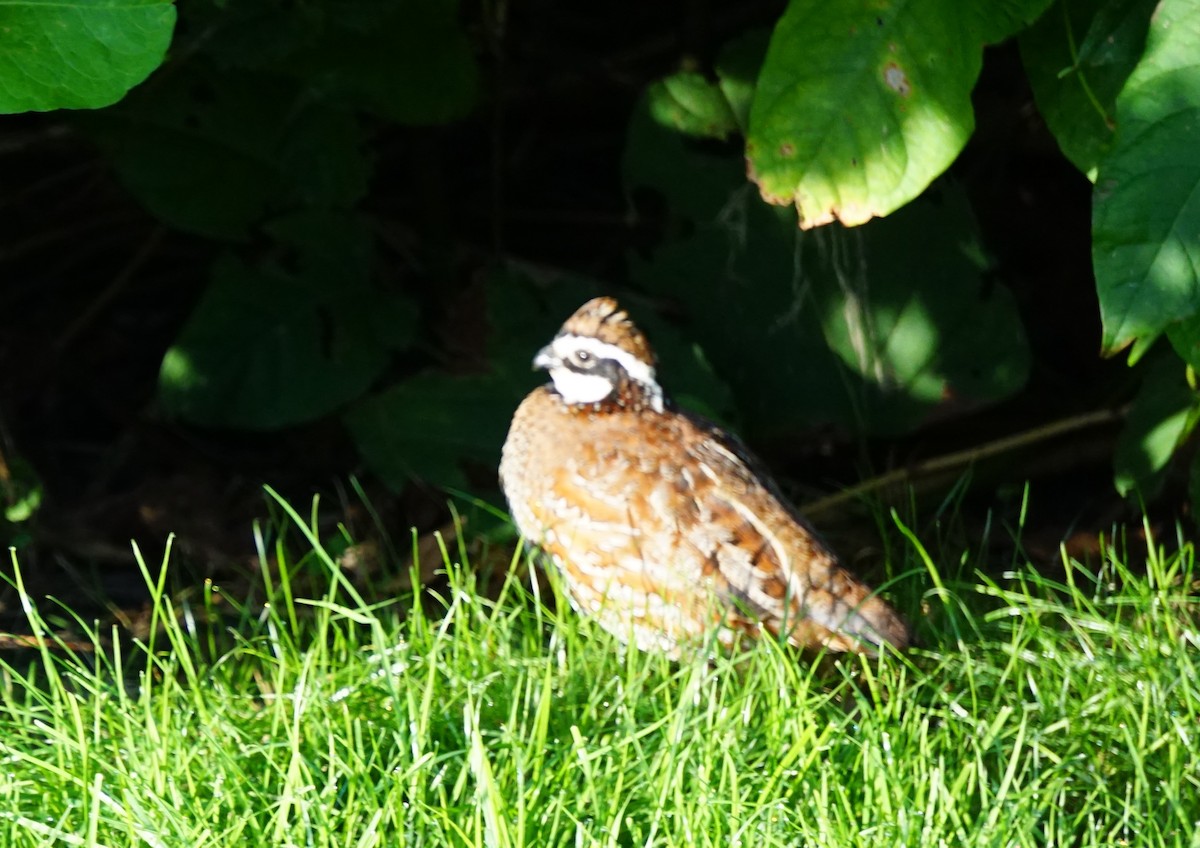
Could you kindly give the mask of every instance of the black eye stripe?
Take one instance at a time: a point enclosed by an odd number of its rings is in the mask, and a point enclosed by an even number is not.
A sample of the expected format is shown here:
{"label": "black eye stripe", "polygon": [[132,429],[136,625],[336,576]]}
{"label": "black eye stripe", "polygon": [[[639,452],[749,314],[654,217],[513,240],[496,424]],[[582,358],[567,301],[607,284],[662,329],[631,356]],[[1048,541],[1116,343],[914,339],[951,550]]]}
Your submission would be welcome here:
{"label": "black eye stripe", "polygon": [[624,369],[616,360],[597,357],[593,354],[584,362],[573,356],[567,359],[563,363],[567,369],[579,374],[603,376],[615,381],[618,374],[624,373]]}

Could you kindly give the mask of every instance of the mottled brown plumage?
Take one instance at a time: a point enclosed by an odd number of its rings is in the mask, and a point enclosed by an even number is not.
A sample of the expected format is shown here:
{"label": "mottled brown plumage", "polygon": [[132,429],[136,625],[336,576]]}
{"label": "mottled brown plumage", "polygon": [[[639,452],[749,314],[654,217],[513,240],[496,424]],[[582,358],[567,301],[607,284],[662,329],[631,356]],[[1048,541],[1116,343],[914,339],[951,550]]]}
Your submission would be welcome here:
{"label": "mottled brown plumage", "polygon": [[581,307],[534,363],[550,371],[553,383],[534,390],[517,409],[503,451],[499,474],[516,524],[525,537],[542,548],[563,576],[573,605],[623,641],[677,655],[685,645],[702,645],[712,636],[727,646],[741,633],[781,635],[798,647],[874,653],[880,645],[906,646],[909,630],[895,612],[845,569],[766,477],[737,441],[706,420],[678,410],[665,400],[655,378],[653,352],[642,334],[611,298],[597,298]]}

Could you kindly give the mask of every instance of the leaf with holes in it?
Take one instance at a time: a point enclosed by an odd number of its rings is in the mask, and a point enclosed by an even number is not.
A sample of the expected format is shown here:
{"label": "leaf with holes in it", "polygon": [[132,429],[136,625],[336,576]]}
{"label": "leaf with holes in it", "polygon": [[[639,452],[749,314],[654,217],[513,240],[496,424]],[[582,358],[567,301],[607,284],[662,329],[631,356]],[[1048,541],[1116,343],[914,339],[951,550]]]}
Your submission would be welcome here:
{"label": "leaf with holes in it", "polygon": [[1136,359],[1170,324],[1200,313],[1200,108],[1200,7],[1190,0],[1163,0],[1155,12],[1147,39],[1145,54],[1117,99],[1118,132],[1110,155],[1101,165],[1093,197],[1093,260],[1103,324],[1102,351],[1109,356],[1133,343],[1132,358]]}
{"label": "leaf with holes in it", "polygon": [[913,199],[954,160],[974,128],[970,94],[981,68],[983,44],[1002,39],[1043,10],[1049,0],[996,4],[965,4],[952,0],[916,0],[906,3],[830,3],[823,0],[793,0],[775,29],[759,78],[751,113],[746,151],[752,176],[767,202],[796,206],[802,227],[810,228],[836,221],[853,226],[889,213]]}
{"label": "leaf with holes in it", "polygon": [[0,114],[58,109],[93,109],[107,106],[121,99],[133,87],[145,79],[161,63],[171,40],[177,11],[169,0],[88,0],[74,3],[52,2],[45,0],[14,0],[0,5],[0,31],[3,35],[3,49],[0,53]]}
{"label": "leaf with holes in it", "polygon": [[1058,0],[1039,20],[1019,37],[1021,54],[1039,110],[1064,154],[1090,179],[1095,179],[1097,167],[1112,145],[1116,127],[1116,98],[1142,54],[1151,13],[1159,0],[1109,0],[1093,5]]}
{"label": "leaf with holes in it", "polygon": [[272,429],[315,419],[362,395],[387,364],[391,351],[409,344],[415,327],[414,310],[401,296],[376,290],[369,281],[369,237],[360,223],[327,216],[303,216],[278,223],[271,231],[294,253],[287,263],[298,270],[287,270],[278,263],[249,264],[229,253],[215,263],[208,289],[162,363],[159,382],[160,398],[166,412],[203,426]]}

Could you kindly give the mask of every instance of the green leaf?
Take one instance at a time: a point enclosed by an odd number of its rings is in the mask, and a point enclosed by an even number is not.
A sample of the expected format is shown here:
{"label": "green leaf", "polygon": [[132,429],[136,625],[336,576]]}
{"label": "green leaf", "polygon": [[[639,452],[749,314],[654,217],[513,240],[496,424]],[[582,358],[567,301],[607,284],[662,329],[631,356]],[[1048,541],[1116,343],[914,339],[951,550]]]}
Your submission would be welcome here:
{"label": "green leaf", "polygon": [[1193,316],[1190,318],[1170,325],[1167,330],[1167,336],[1174,349],[1187,365],[1195,371],[1200,369],[1200,316]]}
{"label": "green leaf", "polygon": [[1021,55],[1040,111],[1064,154],[1093,181],[1100,162],[1110,150],[1116,130],[1116,98],[1142,54],[1151,13],[1159,0],[1108,0],[1095,6],[1058,0],[1036,24],[1020,36]]}
{"label": "green leaf", "polygon": [[988,0],[988,2],[970,3],[963,4],[951,2],[942,3],[944,10],[962,10],[962,14],[973,15],[970,26],[981,44],[993,44],[998,43],[1014,35],[1031,25],[1041,17],[1053,0]]}
{"label": "green leaf", "polygon": [[160,65],[171,40],[176,13],[170,0],[84,0],[80,2],[55,2],[51,0],[16,0],[0,5],[0,31],[3,35],[3,49],[0,53],[0,113],[65,109],[98,109],[116,102]]}
{"label": "green leaf", "polygon": [[[0,501],[2,501],[4,521],[14,524],[27,521],[33,517],[41,506],[44,493],[43,484],[31,465],[18,455],[8,455],[6,464],[0,459]],[[5,539],[5,544],[12,544],[12,539]]]}
{"label": "green leaf", "polygon": [[1118,438],[1114,455],[1115,485],[1122,497],[1136,493],[1149,500],[1158,492],[1167,466],[1176,449],[1194,428],[1196,414],[1200,406],[1200,397],[1187,384],[1184,367],[1172,356],[1160,356],[1149,367],[1141,388],[1131,407],[1124,427]]}
{"label": "green leaf", "polygon": [[785,436],[802,427],[832,422],[857,431],[881,434],[909,431],[928,417],[1002,398],[1023,386],[1030,356],[1012,298],[1005,289],[985,285],[981,278],[982,254],[963,192],[947,186],[891,217],[854,230],[835,226],[808,234],[798,231],[794,212],[766,205],[747,190],[734,161],[681,145],[677,135],[634,114],[626,156],[626,177],[630,190],[649,182],[688,223],[678,228],[684,235],[661,246],[649,260],[631,259],[631,273],[650,291],[675,299],[687,311],[691,331],[718,375],[731,385],[747,428],[762,437]]}
{"label": "green leaf", "polygon": [[[495,471],[508,424],[523,394],[512,383],[489,375],[452,378],[442,374],[427,374],[414,377],[360,402],[347,412],[344,420],[369,467],[392,487],[399,488],[414,478],[438,486],[465,489],[495,484]],[[472,485],[463,470],[463,462],[472,464],[482,471]]]}
{"label": "green leaf", "polygon": [[1188,0],[1163,0],[1156,9],[1147,39],[1145,54],[1117,99],[1118,131],[1110,157],[1101,164],[1093,201],[1093,258],[1103,325],[1102,350],[1110,355],[1137,341],[1135,355],[1174,322],[1191,317],[1200,309],[1200,251],[1196,248],[1200,225],[1200,169],[1196,128],[1200,123],[1200,6]]}
{"label": "green leaf", "polygon": [[[222,70],[231,69],[262,71],[277,71],[300,50],[311,49],[319,40],[326,27],[331,25],[329,4],[325,2],[308,2],[298,3],[293,0],[258,0],[235,2],[224,0],[188,0],[185,19],[190,30],[217,34],[199,45],[205,57]],[[353,14],[347,10],[353,0],[338,0],[337,18]],[[375,8],[379,7],[377,0],[367,0]]]}
{"label": "green leaf", "polygon": [[691,136],[722,139],[737,131],[738,125],[732,108],[719,84],[694,71],[682,71],[655,82],[647,89],[650,114],[660,123]]}
{"label": "green leaf", "polygon": [[900,433],[930,416],[969,408],[1013,394],[1024,386],[1031,360],[1015,304],[1008,290],[982,280],[982,252],[964,191],[947,184],[940,191],[924,197],[889,218],[869,224],[859,241],[836,231],[830,237],[835,246],[842,240],[845,258],[822,262],[819,253],[812,269],[816,287],[824,299],[822,323],[825,338],[850,372],[867,387],[862,413],[874,433]]}
{"label": "green leaf", "polygon": [[715,70],[720,88],[733,113],[740,132],[744,135],[748,132],[750,112],[758,77],[770,39],[770,32],[763,30],[752,30],[725,44],[715,64]]}
{"label": "green leaf", "polygon": [[289,250],[277,261],[251,265],[229,253],[215,263],[209,288],[171,349],[165,355],[160,375],[160,398],[166,412],[204,426],[273,429],[317,418],[362,395],[387,364],[390,351],[409,344],[416,324],[411,306],[400,296],[374,289],[370,283],[370,239],[365,226],[355,220],[313,215],[284,220],[270,230]]}
{"label": "green leaf", "polygon": [[650,189],[669,197],[672,209],[680,214],[691,217],[706,217],[729,201],[737,190],[744,194],[749,188],[746,184],[743,163],[730,157],[716,157],[702,152],[683,135],[669,131],[651,117],[644,100],[634,111],[627,134],[625,153],[622,165],[626,184],[631,189]]}
{"label": "green leaf", "polygon": [[774,31],[754,96],[746,151],[751,173],[768,203],[796,206],[802,227],[810,228],[836,221],[853,226],[890,213],[915,197],[954,160],[974,128],[970,94],[980,70],[983,44],[1003,39],[1037,15],[1049,1],[965,4],[952,0],[917,0],[901,4],[828,3],[823,0],[793,0]]}
{"label": "green leaf", "polygon": [[229,3],[194,0],[188,17],[197,30],[219,32],[219,36],[204,44],[202,52],[220,67],[287,75],[311,93],[318,92],[324,101],[366,110],[389,120],[416,125],[440,124],[468,115],[478,97],[478,71],[473,45],[462,27],[457,0],[425,0],[419,3],[400,3],[389,0],[345,0],[297,3],[292,0],[258,0]]}
{"label": "green leaf", "polygon": [[189,67],[166,78],[161,84],[140,89],[116,108],[88,116],[83,125],[108,152],[124,183],[157,217],[178,228],[218,238],[242,238],[251,226],[272,211],[312,205],[349,206],[365,193],[370,167],[361,150],[362,139],[357,121],[351,113],[315,102],[309,93],[287,80],[236,72]]}
{"label": "green leaf", "polygon": [[418,3],[372,4],[368,15],[340,15],[331,19],[321,38],[311,50],[300,51],[285,64],[297,77],[315,84],[332,97],[346,101],[386,119],[406,124],[437,125],[468,115],[477,99],[478,73],[473,49],[460,24],[457,0],[426,0]]}
{"label": "green leaf", "polygon": [[[794,221],[775,221],[755,198],[747,197],[741,217],[700,228],[692,238],[662,248],[652,262],[633,269],[639,281],[687,305],[694,332],[717,372],[732,385],[749,428],[766,437],[790,433],[801,427],[833,423],[858,432],[886,435],[908,432],[933,415],[973,408],[1016,392],[1025,382],[1030,359],[1015,306],[1006,289],[985,287],[968,246],[972,237],[969,214],[959,196],[939,204],[925,200],[852,233],[837,226],[809,236],[793,231]],[[942,234],[935,243],[928,234]]]}

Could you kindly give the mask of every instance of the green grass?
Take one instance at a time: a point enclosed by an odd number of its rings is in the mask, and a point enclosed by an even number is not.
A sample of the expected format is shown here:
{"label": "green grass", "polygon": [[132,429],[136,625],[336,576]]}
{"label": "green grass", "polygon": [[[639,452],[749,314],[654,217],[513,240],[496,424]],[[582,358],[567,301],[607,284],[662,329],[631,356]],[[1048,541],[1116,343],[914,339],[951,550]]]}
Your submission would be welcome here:
{"label": "green grass", "polygon": [[[279,570],[266,606],[245,607],[232,620],[215,589],[189,604],[164,598],[159,567],[146,570],[156,598],[154,635],[137,644],[93,631],[94,652],[57,646],[9,656],[0,673],[0,845],[309,846],[870,845],[1195,846],[1200,807],[1200,687],[1193,551],[1151,558],[1145,573],[1133,574],[1110,553],[1096,574],[1070,562],[1058,583],[1019,568],[1002,582],[942,574],[912,536],[895,550],[896,594],[924,607],[919,630],[926,647],[875,661],[852,658],[817,670],[770,642],[731,658],[677,662],[619,649],[613,639],[572,613],[551,614],[527,586],[511,579],[495,601],[479,596],[471,569],[447,554],[449,584],[434,612],[409,598],[372,608],[340,578],[320,601],[292,599],[291,578],[335,571],[319,549]],[[30,622],[54,646],[47,620],[31,609]],[[224,609],[225,625],[205,624]]]}

